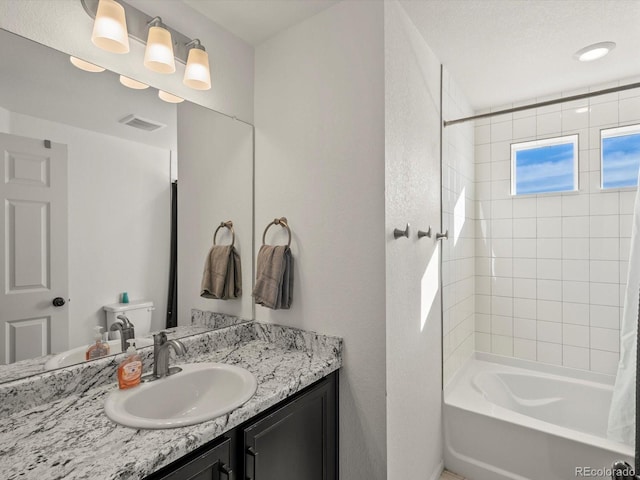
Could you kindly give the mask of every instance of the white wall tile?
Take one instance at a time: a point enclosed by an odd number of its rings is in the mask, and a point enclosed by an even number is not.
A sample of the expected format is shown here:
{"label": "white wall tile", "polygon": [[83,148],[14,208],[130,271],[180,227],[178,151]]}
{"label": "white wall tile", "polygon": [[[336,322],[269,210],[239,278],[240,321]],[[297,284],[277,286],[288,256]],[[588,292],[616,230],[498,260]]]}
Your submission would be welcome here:
{"label": "white wall tile", "polygon": [[581,194],[571,194],[562,196],[562,216],[588,216],[589,214],[590,204],[589,197]]}
{"label": "white wall tile", "polygon": [[592,215],[590,218],[590,235],[592,238],[597,237],[605,237],[610,238],[619,236],[619,215]]}
{"label": "white wall tile", "polygon": [[513,253],[513,240],[510,238],[494,238],[492,241],[491,247],[490,249],[492,257],[497,258],[512,257]]}
{"label": "white wall tile", "polygon": [[491,333],[491,315],[485,314],[475,313],[475,331],[485,333]]}
{"label": "white wall tile", "polygon": [[536,198],[513,198],[513,218],[537,218],[537,202]]}
{"label": "white wall tile", "polygon": [[536,278],[536,259],[531,259],[513,258],[513,277],[522,278]]}
{"label": "white wall tile", "polygon": [[518,338],[525,339],[536,340],[537,336],[537,324],[536,320],[532,319],[524,318],[514,318],[513,323],[513,329],[514,327],[513,335]]}
{"label": "white wall tile", "polygon": [[491,315],[491,331],[492,335],[513,336],[513,316],[507,316]]}
{"label": "white wall tile", "polygon": [[618,192],[611,192],[609,193],[601,193],[589,195],[589,203],[590,215],[594,216],[605,215],[619,215],[619,199]]}
{"label": "white wall tile", "polygon": [[579,259],[588,260],[590,257],[590,240],[587,238],[562,238],[562,259]]}
{"label": "white wall tile", "polygon": [[525,219],[513,219],[513,238],[536,238],[536,222],[531,221],[531,219]]}
{"label": "white wall tile", "polygon": [[619,261],[608,261],[592,260],[589,264],[589,277],[591,282],[612,283],[619,283]]}
{"label": "white wall tile", "polygon": [[499,355],[509,356],[513,356],[513,338],[511,337],[496,335],[491,335],[491,353]]}
{"label": "white wall tile", "polygon": [[491,311],[492,315],[506,316],[511,317],[513,316],[513,303],[514,299],[509,297],[502,297],[492,296],[491,305]]}
{"label": "white wall tile", "polygon": [[562,322],[562,302],[554,301],[538,300],[536,304],[537,312],[537,319],[539,320],[553,322]]}
{"label": "white wall tile", "polygon": [[620,240],[617,238],[590,238],[590,260],[619,260],[620,244]]}
{"label": "white wall tile", "polygon": [[[491,226],[492,238],[496,239],[503,238],[513,238],[513,222],[509,219],[498,219],[496,220],[491,220]],[[617,250],[616,253],[617,256]]]}
{"label": "white wall tile", "polygon": [[589,349],[585,348],[570,346],[563,346],[563,366],[580,369],[588,370],[590,366]]}
{"label": "white wall tile", "polygon": [[590,283],[590,303],[595,305],[614,306],[620,306],[619,295],[619,284],[597,283]]}
{"label": "white wall tile", "polygon": [[484,352],[491,353],[491,335],[487,333],[476,333],[475,338],[476,350],[480,352]]}
{"label": "white wall tile", "polygon": [[538,239],[537,244],[537,258],[554,259],[558,259],[562,258],[562,239],[558,238],[552,239]]}
{"label": "white wall tile", "polygon": [[589,327],[586,326],[563,323],[562,339],[562,343],[566,345],[589,348],[589,336],[590,332]]}
{"label": "white wall tile", "polygon": [[563,301],[574,303],[580,303],[589,304],[589,282],[569,281],[563,281],[562,297]]}
{"label": "white wall tile", "polygon": [[618,101],[612,101],[614,102],[601,103],[591,106],[590,115],[590,125],[596,125],[601,126],[614,124],[618,122]]}
{"label": "white wall tile", "polygon": [[531,340],[519,338],[513,338],[514,352],[514,357],[523,359],[535,361],[537,357],[537,344],[535,340]]}
{"label": "white wall tile", "polygon": [[540,278],[537,282],[537,298],[541,300],[549,300],[562,301],[563,297],[563,290],[562,288],[563,282],[559,280],[540,280]]}
{"label": "white wall tile", "polygon": [[619,357],[617,353],[592,349],[590,352],[590,367],[592,371],[613,375],[616,374]]}
{"label": "white wall tile", "polygon": [[512,136],[512,121],[506,121],[508,122],[492,123],[490,127],[491,142],[496,142],[508,140],[511,140]]}
{"label": "white wall tile", "polygon": [[513,239],[513,257],[520,258],[536,258],[537,254],[537,243],[536,239]]}
{"label": "white wall tile", "polygon": [[543,342],[558,343],[562,343],[562,324],[553,322],[541,321],[537,321],[537,340]]}
{"label": "white wall tile", "polygon": [[562,363],[562,344],[557,344],[537,341],[537,361],[550,364],[561,365]]}
{"label": "white wall tile", "polygon": [[600,327],[614,329],[620,329],[620,308],[618,307],[597,305],[590,305],[590,325],[593,327]]}
{"label": "white wall tile", "polygon": [[562,259],[562,276],[563,280],[576,281],[583,281],[589,278],[590,273],[589,262],[588,260],[580,260]]}
{"label": "white wall tile", "polygon": [[562,319],[563,323],[589,326],[589,315],[590,305],[586,304],[573,303],[564,301],[562,305]]}
{"label": "white wall tile", "polygon": [[513,121],[513,140],[524,140],[536,136],[537,123],[535,116],[527,116],[529,117],[518,118]]}
{"label": "white wall tile", "polygon": [[558,259],[537,259],[537,278],[547,280],[562,280],[562,260]]}
{"label": "white wall tile", "polygon": [[620,335],[618,330],[594,327],[591,327],[590,334],[591,332],[591,340],[590,345],[592,349],[602,350],[612,352],[619,352],[620,340]]}
{"label": "white wall tile", "polygon": [[509,187],[510,189],[511,167],[511,162],[508,160],[501,161],[495,161],[491,162],[491,180],[494,181],[506,180],[509,181]]}
{"label": "white wall tile", "polygon": [[[633,215],[629,214],[621,214],[619,218],[620,218],[619,225],[620,229],[619,230],[619,237],[630,238],[631,234],[633,219]],[[621,208],[622,210],[622,205]]]}
{"label": "white wall tile", "polygon": [[507,297],[513,297],[513,279],[510,277],[492,277],[492,283],[491,290],[492,294],[496,296]]}
{"label": "white wall tile", "polygon": [[590,225],[588,216],[581,216],[577,217],[562,217],[562,238],[581,238],[588,237],[589,233]]}
{"label": "white wall tile", "polygon": [[537,238],[562,238],[562,217],[550,217],[542,218],[538,217],[537,220]]}
{"label": "white wall tile", "polygon": [[518,318],[535,319],[537,318],[537,301],[534,299],[514,298],[513,303],[513,315]]}
{"label": "white wall tile", "polygon": [[533,278],[513,278],[513,294],[515,298],[536,299],[537,297],[537,293],[536,288],[537,284],[537,280]]}
{"label": "white wall tile", "polygon": [[513,207],[511,198],[506,200],[496,200],[492,202],[491,209],[491,214],[493,219],[507,219],[512,218],[513,212]]}
{"label": "white wall tile", "polygon": [[538,218],[543,217],[554,217],[562,215],[562,203],[563,197],[559,195],[555,195],[553,196],[541,196],[537,197],[537,214]]}
{"label": "white wall tile", "polygon": [[562,130],[561,116],[561,112],[557,111],[559,112],[555,112],[539,115],[537,115],[537,135],[542,136],[552,134],[560,134]]}

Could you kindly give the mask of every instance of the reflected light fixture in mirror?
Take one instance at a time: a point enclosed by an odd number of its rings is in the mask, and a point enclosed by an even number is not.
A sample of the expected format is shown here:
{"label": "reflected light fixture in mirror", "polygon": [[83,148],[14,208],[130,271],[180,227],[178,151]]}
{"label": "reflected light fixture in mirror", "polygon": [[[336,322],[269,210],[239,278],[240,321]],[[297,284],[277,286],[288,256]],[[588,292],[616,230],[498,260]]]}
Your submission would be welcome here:
{"label": "reflected light fixture in mirror", "polygon": [[129,52],[130,48],[124,8],[114,0],[100,0],[98,6],[93,28],[91,40],[98,47],[109,52],[123,54]]}
{"label": "reflected light fixture in mirror", "polygon": [[172,39],[171,34],[165,27],[160,17],[156,17],[148,23],[149,27],[144,59],[144,66],[154,72],[166,74],[174,73],[176,69],[175,64]]}
{"label": "reflected light fixture in mirror", "polygon": [[132,89],[141,90],[149,88],[149,85],[130,78],[123,75],[120,75],[119,80],[121,84],[127,87]]}
{"label": "reflected light fixture in mirror", "polygon": [[198,38],[187,44],[187,47],[191,47],[189,51],[187,63],[183,80],[184,85],[197,90],[209,90],[211,87],[210,71],[208,55]]}
{"label": "reflected light fixture in mirror", "polygon": [[106,69],[93,64],[72,56],[70,56],[70,62],[76,67],[82,70],[93,73],[99,73],[104,71]]}
{"label": "reflected light fixture in mirror", "polygon": [[180,103],[184,101],[184,99],[175,95],[169,93],[161,90],[159,90],[158,93],[158,97],[164,101],[170,103]]}

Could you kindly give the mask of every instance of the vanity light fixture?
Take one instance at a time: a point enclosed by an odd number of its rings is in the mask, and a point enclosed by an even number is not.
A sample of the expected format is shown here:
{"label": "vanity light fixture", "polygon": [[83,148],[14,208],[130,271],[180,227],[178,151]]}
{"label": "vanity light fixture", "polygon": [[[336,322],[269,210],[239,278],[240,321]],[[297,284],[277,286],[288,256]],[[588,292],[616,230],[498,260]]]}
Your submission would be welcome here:
{"label": "vanity light fixture", "polygon": [[122,54],[130,52],[129,40],[124,7],[114,0],[99,0],[91,38],[92,42],[98,47],[109,52]]}
{"label": "vanity light fixture", "polygon": [[209,90],[211,87],[210,71],[208,55],[204,47],[201,43],[199,39],[194,39],[185,46],[190,48],[183,81],[186,86],[198,90]]}
{"label": "vanity light fixture", "polygon": [[127,87],[132,89],[141,90],[149,88],[149,85],[130,78],[123,75],[120,75],[119,80],[121,84]]}
{"label": "vanity light fixture", "polygon": [[185,100],[182,98],[177,96],[161,90],[159,90],[158,93],[158,97],[164,101],[170,103],[181,103]]}
{"label": "vanity light fixture", "polygon": [[173,43],[171,34],[164,25],[160,17],[156,17],[148,23],[149,28],[144,59],[144,66],[149,69],[156,72],[165,74],[174,73],[176,69],[174,60]]}
{"label": "vanity light fixture", "polygon": [[612,50],[616,47],[616,42],[606,41],[593,44],[585,47],[577,51],[573,56],[573,58],[579,61],[583,62],[587,62],[595,60],[601,58],[605,56]]}
{"label": "vanity light fixture", "polygon": [[105,71],[105,68],[96,65],[85,61],[70,55],[70,62],[76,67],[82,70],[93,73],[99,73]]}

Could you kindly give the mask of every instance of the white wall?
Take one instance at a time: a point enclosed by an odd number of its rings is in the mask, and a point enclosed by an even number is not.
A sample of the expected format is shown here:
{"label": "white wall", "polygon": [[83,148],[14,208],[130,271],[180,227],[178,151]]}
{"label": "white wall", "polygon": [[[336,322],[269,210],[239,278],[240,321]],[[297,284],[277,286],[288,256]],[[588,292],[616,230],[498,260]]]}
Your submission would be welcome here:
{"label": "white wall", "polygon": [[[600,186],[600,129],[640,123],[640,95],[637,89],[624,92],[495,117],[476,123],[475,132],[476,187],[478,218],[476,249],[476,345],[478,350],[537,361],[614,374],[618,360],[620,316],[626,282],[635,189],[601,191]],[[516,198],[510,196],[510,143],[570,134],[579,134],[579,193],[549,194]],[[591,90],[614,87],[617,83],[595,86]],[[584,93],[587,89],[576,92],[564,92],[554,97]]]}
{"label": "white wall", "polygon": [[0,132],[10,133],[10,111],[1,107],[0,108]]}
{"label": "white wall", "polygon": [[[474,123],[468,122],[443,128],[442,190],[443,204],[443,228],[449,231],[449,241],[443,243],[443,263],[442,267],[443,287],[443,380],[444,386],[474,352],[475,308],[475,271],[474,246],[475,240],[474,151]],[[464,95],[445,67],[443,73],[443,119],[452,119],[472,115],[473,112]]]}
{"label": "white wall", "polygon": [[[191,325],[191,308],[232,314],[249,319],[253,318],[252,280],[253,274],[253,128],[203,107],[185,102],[178,106],[178,145],[180,156],[178,190],[178,321],[180,325]],[[239,299],[221,300],[207,299],[200,297],[202,275],[206,257],[211,247],[214,233],[220,222],[233,220],[236,237],[235,246],[241,258],[243,292]],[[231,239],[228,229],[222,228],[216,237],[218,245],[229,244]]]}
{"label": "white wall", "polygon": [[127,291],[131,300],[142,299],[152,300],[156,308],[152,318],[152,329],[160,329],[165,325],[169,268],[170,224],[170,151],[12,112],[10,134],[50,140],[68,145],[69,251],[69,345],[73,347],[90,343],[93,338],[93,325],[106,325],[103,305],[119,302],[119,293]]}
{"label": "white wall", "polygon": [[253,122],[253,81],[254,51],[252,47],[181,2],[148,0],[128,0],[131,5],[153,16],[159,15],[171,27],[192,38],[199,37],[209,54],[213,86],[211,90],[203,92],[191,89],[181,84],[185,66],[176,61],[176,73],[171,75],[158,75],[143,67],[144,45],[130,38],[130,54],[120,55],[106,52],[94,46],[90,39],[93,21],[84,10],[79,0],[0,0],[0,27],[61,51],[95,63],[115,72],[131,77],[153,86],[170,92],[194,102],[239,118],[249,122]]}
{"label": "white wall", "polygon": [[[264,227],[276,217],[287,216],[293,233],[294,279],[293,302],[291,310],[273,311],[256,305],[256,319],[344,337],[344,366],[340,373],[340,476],[350,480],[386,479],[385,328],[384,118],[384,44],[383,3],[374,2],[342,2],[284,31],[257,47],[255,84],[256,152],[255,245],[260,246]],[[286,234],[272,227],[267,242],[285,243]]]}
{"label": "white wall", "polygon": [[[440,226],[440,63],[398,2],[385,2],[385,88],[386,292],[387,458],[387,479],[413,478],[438,479],[442,466],[441,388],[441,306],[439,290],[440,242],[434,239]],[[411,225],[409,238],[393,239],[393,228],[403,228],[408,221]],[[417,229],[426,231],[431,224],[434,237],[417,239]]]}

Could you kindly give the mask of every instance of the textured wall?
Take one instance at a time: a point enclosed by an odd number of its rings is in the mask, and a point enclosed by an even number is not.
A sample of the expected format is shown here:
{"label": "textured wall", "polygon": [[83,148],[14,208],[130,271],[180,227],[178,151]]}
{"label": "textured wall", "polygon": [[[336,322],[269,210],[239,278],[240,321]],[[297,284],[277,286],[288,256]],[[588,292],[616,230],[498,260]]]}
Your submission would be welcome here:
{"label": "textured wall", "polygon": [[[264,227],[276,217],[287,216],[293,233],[294,281],[292,310],[272,311],[256,305],[256,319],[344,337],[344,366],[340,372],[340,456],[341,478],[352,480],[377,480],[386,478],[385,346],[384,115],[384,43],[383,4],[379,2],[342,2],[277,35],[256,48],[256,164],[255,235],[257,246],[261,244]],[[266,239],[271,243],[286,243],[286,232],[272,227]]]}
{"label": "textured wall", "polygon": [[[441,309],[439,286],[440,243],[434,237],[417,239],[417,229],[427,230],[430,224],[434,233],[440,229],[440,174],[439,167],[440,145],[440,63],[398,2],[385,2],[385,189],[386,193],[385,216],[386,261],[387,425],[387,479],[416,478],[416,471],[422,479],[438,478],[442,467],[441,392]],[[395,227],[404,228],[407,222],[411,224],[410,238],[394,239],[392,233]]]}

